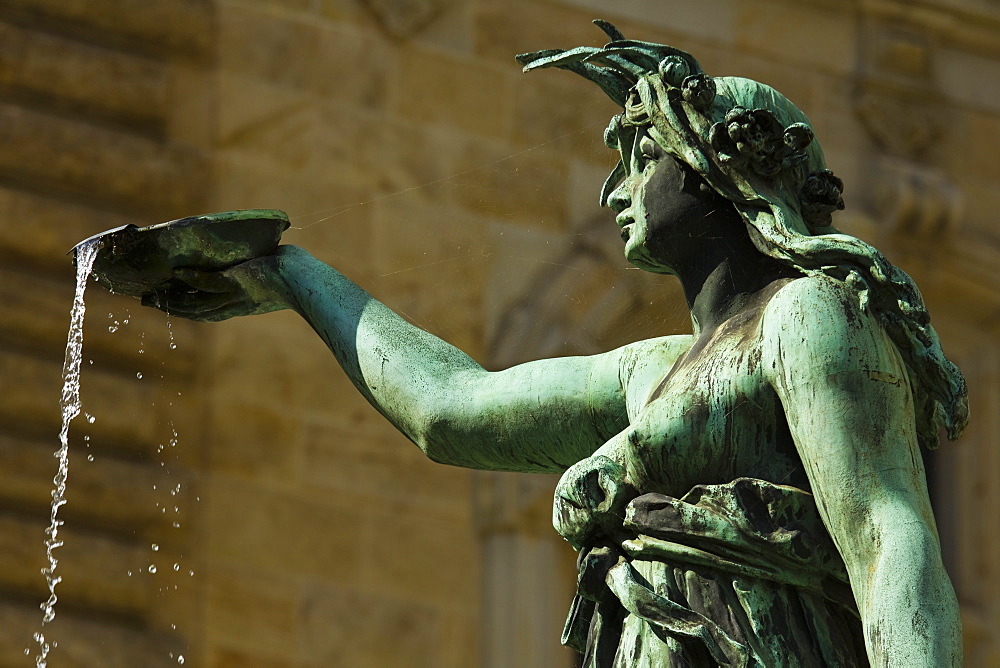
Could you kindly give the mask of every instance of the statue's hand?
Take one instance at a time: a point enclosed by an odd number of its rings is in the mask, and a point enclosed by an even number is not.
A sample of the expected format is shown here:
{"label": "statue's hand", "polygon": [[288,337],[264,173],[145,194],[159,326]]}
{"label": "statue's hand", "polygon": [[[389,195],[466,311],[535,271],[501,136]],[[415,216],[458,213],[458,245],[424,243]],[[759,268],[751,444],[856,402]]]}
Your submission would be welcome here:
{"label": "statue's hand", "polygon": [[612,538],[622,525],[625,506],[636,494],[634,488],[627,482],[625,469],[609,457],[602,455],[594,455],[573,465],[564,473],[557,486],[554,497],[553,524],[557,531],[578,550],[584,547],[592,546],[602,538]]}
{"label": "statue's hand", "polygon": [[289,307],[288,290],[280,271],[281,259],[299,250],[291,246],[280,246],[274,254],[252,259],[221,271],[204,271],[192,268],[180,268],[175,271],[169,287],[142,296],[142,304],[162,310],[169,314],[198,321],[215,322],[238,316],[261,314]]}

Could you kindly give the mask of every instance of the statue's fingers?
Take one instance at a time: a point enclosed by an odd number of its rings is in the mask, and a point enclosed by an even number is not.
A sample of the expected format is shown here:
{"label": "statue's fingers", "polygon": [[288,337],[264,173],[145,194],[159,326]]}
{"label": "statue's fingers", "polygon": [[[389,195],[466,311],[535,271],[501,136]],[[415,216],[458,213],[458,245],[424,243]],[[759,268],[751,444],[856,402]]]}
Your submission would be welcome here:
{"label": "statue's fingers", "polygon": [[204,271],[191,268],[179,268],[174,270],[173,274],[173,278],[182,282],[196,290],[209,293],[221,293],[233,290],[233,284],[232,279],[217,271]]}
{"label": "statue's fingers", "polygon": [[159,309],[169,314],[190,318],[218,310],[231,305],[236,301],[230,293],[215,293],[198,291],[190,292],[171,290],[169,291],[159,291],[145,295],[142,299],[142,304]]}

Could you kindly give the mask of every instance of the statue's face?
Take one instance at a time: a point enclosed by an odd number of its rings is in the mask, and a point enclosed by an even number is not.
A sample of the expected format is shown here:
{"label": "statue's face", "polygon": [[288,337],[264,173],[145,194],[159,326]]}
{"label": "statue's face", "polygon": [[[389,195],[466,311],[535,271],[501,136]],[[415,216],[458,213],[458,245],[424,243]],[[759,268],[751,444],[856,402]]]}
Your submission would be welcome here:
{"label": "statue's face", "polygon": [[629,154],[622,157],[626,168],[626,178],[608,198],[608,205],[617,212],[616,221],[621,229],[622,238],[625,242],[625,256],[635,267],[658,273],[675,273],[676,263],[683,258],[679,254],[691,251],[693,241],[712,234],[706,217],[717,207],[717,198],[700,191],[698,185],[700,181],[691,170],[657,144],[644,130],[640,129]]}

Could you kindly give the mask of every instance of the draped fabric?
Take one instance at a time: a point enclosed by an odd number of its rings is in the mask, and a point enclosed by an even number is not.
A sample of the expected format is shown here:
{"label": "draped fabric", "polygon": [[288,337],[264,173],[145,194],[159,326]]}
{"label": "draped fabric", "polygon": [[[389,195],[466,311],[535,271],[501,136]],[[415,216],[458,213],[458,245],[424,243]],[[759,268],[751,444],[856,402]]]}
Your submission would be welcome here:
{"label": "draped fabric", "polygon": [[812,495],[802,490],[745,477],[727,484],[697,486],[681,499],[648,493],[629,502],[619,533],[580,551],[578,588],[563,636],[563,643],[583,653],[586,668],[662,666],[846,666],[868,666],[861,626],[842,560],[820,520]]}

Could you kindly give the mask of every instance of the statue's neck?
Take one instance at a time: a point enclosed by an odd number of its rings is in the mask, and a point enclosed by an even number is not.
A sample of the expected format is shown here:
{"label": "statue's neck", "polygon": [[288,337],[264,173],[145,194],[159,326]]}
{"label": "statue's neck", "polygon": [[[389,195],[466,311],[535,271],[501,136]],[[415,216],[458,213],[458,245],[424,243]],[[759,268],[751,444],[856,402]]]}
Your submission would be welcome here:
{"label": "statue's neck", "polygon": [[776,280],[796,275],[794,270],[763,254],[754,246],[745,229],[745,224],[740,218],[737,225],[721,224],[714,228],[719,234],[706,243],[686,254],[686,260],[676,267],[692,317],[693,332],[696,339],[711,336],[720,325],[750,306],[760,292]]}

